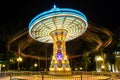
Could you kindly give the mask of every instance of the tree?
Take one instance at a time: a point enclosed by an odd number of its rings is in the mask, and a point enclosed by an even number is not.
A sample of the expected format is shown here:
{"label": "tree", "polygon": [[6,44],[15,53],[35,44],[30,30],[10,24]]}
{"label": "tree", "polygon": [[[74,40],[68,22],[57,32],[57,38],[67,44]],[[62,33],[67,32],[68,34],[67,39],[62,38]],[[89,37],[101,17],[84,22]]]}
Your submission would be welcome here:
{"label": "tree", "polygon": [[89,59],[91,59],[86,52],[82,57],[81,62],[80,60],[80,65],[86,72],[88,70],[88,66],[91,64],[91,60]]}
{"label": "tree", "polygon": [[8,71],[10,67],[14,69],[16,68],[12,65],[16,63],[17,56],[15,52],[9,51],[8,51],[6,56],[6,60],[7,64],[6,63],[7,67],[7,69]]}

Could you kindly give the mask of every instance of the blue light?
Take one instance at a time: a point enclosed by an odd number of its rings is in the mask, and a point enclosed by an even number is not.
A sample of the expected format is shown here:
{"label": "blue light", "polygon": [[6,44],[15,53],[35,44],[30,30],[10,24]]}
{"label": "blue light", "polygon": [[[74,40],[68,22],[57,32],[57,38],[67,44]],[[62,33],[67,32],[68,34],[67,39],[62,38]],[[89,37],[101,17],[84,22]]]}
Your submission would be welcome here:
{"label": "blue light", "polygon": [[68,14],[81,17],[82,18],[86,21],[87,21],[87,19],[85,15],[81,12],[73,9],[65,8],[57,8],[54,4],[54,7],[50,10],[43,12],[39,14],[35,17],[33,18],[29,24],[29,28],[28,26],[29,30],[30,28],[33,24],[39,20],[41,20],[41,19],[55,15],[66,14]]}
{"label": "blue light", "polygon": [[54,8],[56,8],[56,5],[54,5]]}
{"label": "blue light", "polygon": [[58,61],[59,60],[62,60],[62,55],[61,51],[58,51],[56,56],[57,56]]}

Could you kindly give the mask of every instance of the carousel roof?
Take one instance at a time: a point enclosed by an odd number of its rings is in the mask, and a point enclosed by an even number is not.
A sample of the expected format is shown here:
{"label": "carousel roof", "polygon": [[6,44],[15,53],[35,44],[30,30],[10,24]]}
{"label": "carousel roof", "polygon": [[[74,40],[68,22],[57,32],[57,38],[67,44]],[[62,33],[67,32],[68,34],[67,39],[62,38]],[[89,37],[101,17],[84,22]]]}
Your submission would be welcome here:
{"label": "carousel roof", "polygon": [[52,9],[39,14],[31,20],[31,21],[28,28],[29,28],[29,33],[32,38],[38,41],[43,42],[52,43],[53,41],[51,36],[50,35],[50,34],[52,31],[62,29],[67,30],[67,32],[68,32],[66,37],[66,41],[72,40],[72,39],[76,38],[81,35],[86,31],[88,25],[86,16],[82,13],[79,11],[73,9],[65,8],[57,8],[55,5]]}

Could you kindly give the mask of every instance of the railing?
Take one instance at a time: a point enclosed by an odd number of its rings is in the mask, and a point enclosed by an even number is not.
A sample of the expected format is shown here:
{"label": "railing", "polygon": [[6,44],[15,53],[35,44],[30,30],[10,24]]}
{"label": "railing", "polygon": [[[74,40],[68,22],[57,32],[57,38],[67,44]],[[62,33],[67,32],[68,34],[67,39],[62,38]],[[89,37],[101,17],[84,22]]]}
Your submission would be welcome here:
{"label": "railing", "polygon": [[50,75],[49,72],[45,71],[36,72],[28,71],[16,71],[12,72],[12,71],[10,72],[0,72],[0,80],[117,80],[117,75],[115,73],[107,72],[92,72],[78,71],[73,71],[72,70],[71,75],[58,75],[54,74]]}

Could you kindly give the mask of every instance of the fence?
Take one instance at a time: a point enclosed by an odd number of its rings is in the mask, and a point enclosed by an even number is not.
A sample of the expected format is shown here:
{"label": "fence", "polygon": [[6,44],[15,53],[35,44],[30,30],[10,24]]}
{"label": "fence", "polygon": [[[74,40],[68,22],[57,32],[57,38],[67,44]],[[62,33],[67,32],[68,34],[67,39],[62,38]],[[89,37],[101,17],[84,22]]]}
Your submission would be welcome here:
{"label": "fence", "polygon": [[45,71],[38,72],[26,71],[16,71],[14,72],[0,72],[0,80],[117,80],[116,75],[115,73],[107,72],[92,72],[78,71],[73,71],[72,70],[71,75],[58,75],[54,74],[50,75],[49,72]]}

